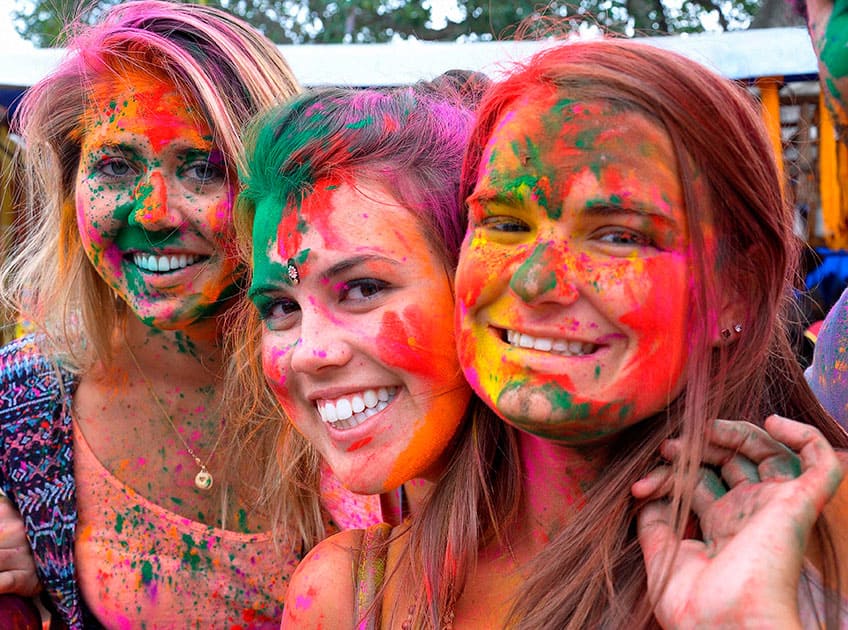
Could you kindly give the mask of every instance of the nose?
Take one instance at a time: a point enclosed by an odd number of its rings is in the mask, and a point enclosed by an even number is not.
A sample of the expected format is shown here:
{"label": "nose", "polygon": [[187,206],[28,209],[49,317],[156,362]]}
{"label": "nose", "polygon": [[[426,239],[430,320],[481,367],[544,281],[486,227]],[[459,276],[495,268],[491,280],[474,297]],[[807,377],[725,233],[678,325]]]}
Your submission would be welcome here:
{"label": "nose", "polygon": [[151,231],[176,228],[181,224],[181,217],[171,208],[168,198],[168,187],[164,177],[160,171],[156,170],[150,173],[148,177],[139,182],[134,192],[135,206],[129,217],[129,223]]}
{"label": "nose", "polygon": [[556,302],[562,304],[571,304],[578,298],[579,292],[574,281],[576,270],[574,257],[566,255],[551,240],[538,244],[532,253],[514,272],[510,281],[510,289],[525,302],[529,304],[545,302]]}
{"label": "nose", "polygon": [[291,353],[291,366],[293,371],[303,373],[316,374],[330,368],[342,367],[349,363],[353,355],[353,350],[348,339],[349,332],[342,326],[330,319],[320,306],[310,306],[302,310],[301,315],[300,337]]}

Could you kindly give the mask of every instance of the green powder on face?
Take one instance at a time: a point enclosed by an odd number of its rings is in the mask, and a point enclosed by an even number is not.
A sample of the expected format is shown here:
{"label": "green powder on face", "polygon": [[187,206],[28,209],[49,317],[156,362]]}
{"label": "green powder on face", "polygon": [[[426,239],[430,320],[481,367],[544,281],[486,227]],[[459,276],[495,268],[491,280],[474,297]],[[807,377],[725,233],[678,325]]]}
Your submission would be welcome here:
{"label": "green powder on face", "polygon": [[557,383],[547,383],[542,387],[542,391],[546,397],[551,403],[554,409],[565,411],[566,419],[586,419],[589,415],[590,407],[589,403],[574,404],[572,395],[566,391]]}
{"label": "green powder on face", "polygon": [[148,585],[153,579],[153,569],[151,563],[148,561],[144,561],[141,566],[141,574],[142,584]]}
{"label": "green powder on face", "polygon": [[510,282],[510,286],[522,299],[529,300],[542,295],[555,288],[557,281],[556,275],[545,258],[548,247],[548,243],[539,243],[533,252],[515,272]]}

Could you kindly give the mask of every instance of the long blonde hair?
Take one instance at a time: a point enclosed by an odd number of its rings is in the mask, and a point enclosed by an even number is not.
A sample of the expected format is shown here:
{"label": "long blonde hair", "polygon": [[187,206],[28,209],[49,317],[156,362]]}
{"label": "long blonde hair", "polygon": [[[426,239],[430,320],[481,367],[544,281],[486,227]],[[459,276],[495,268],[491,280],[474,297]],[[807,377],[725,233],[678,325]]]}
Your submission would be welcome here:
{"label": "long blonde hair", "polygon": [[27,204],[18,228],[21,245],[0,271],[0,298],[7,307],[16,311],[41,334],[48,353],[62,358],[64,367],[81,373],[97,361],[110,361],[112,334],[128,311],[89,262],[81,245],[76,220],[74,188],[82,138],[85,134],[83,123],[93,85],[100,79],[137,67],[169,78],[187,101],[199,105],[209,122],[215,142],[224,155],[231,186],[235,186],[241,127],[254,113],[300,90],[285,60],[270,41],[242,21],[212,7],[153,0],[123,3],[109,10],[97,25],[72,24],[66,57],[52,73],[27,91],[21,103],[14,129],[24,138]]}

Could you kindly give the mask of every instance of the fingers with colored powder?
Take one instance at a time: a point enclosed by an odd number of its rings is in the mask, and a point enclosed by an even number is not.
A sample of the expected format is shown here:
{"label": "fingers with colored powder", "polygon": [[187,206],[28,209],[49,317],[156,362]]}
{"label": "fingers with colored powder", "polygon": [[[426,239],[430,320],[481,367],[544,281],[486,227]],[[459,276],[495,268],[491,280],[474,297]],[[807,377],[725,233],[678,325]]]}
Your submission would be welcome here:
{"label": "fingers with colored powder", "polygon": [[[808,538],[819,515],[840,484],[843,474],[836,454],[817,429],[779,416],[770,416],[762,429],[744,422],[715,421],[702,463],[713,468],[703,468],[690,506],[700,525],[700,537],[685,539],[677,548],[671,506],[661,500],[670,490],[671,466],[661,466],[633,485],[634,497],[649,500],[638,516],[638,532],[648,575],[649,592],[656,605],[656,616],[664,627],[706,627],[742,623],[759,627],[800,627],[798,608],[798,585]],[[673,461],[681,456],[680,441],[668,440],[661,449],[663,456]]]}

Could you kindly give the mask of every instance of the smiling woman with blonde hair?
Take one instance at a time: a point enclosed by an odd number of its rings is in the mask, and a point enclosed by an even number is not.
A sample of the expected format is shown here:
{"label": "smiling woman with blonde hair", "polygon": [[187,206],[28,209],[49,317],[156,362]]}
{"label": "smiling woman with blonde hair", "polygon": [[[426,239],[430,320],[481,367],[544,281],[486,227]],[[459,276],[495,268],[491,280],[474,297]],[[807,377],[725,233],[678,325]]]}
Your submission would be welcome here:
{"label": "smiling woman with blonde hair", "polygon": [[145,0],[116,5],[94,26],[73,26],[67,55],[50,75],[31,88],[20,105],[16,128],[26,143],[28,198],[21,248],[3,269],[2,298],[33,326],[35,333],[7,345],[0,354],[0,484],[22,516],[48,606],[68,627],[276,627],[287,577],[307,540],[272,536],[272,514],[257,509],[251,488],[263,464],[228,470],[228,442],[222,438],[228,411],[221,394],[227,360],[223,345],[226,318],[238,292],[242,272],[233,253],[232,204],[237,189],[236,160],[241,147],[240,125],[257,111],[298,91],[297,83],[275,46],[245,23],[217,9],[196,5]]}

